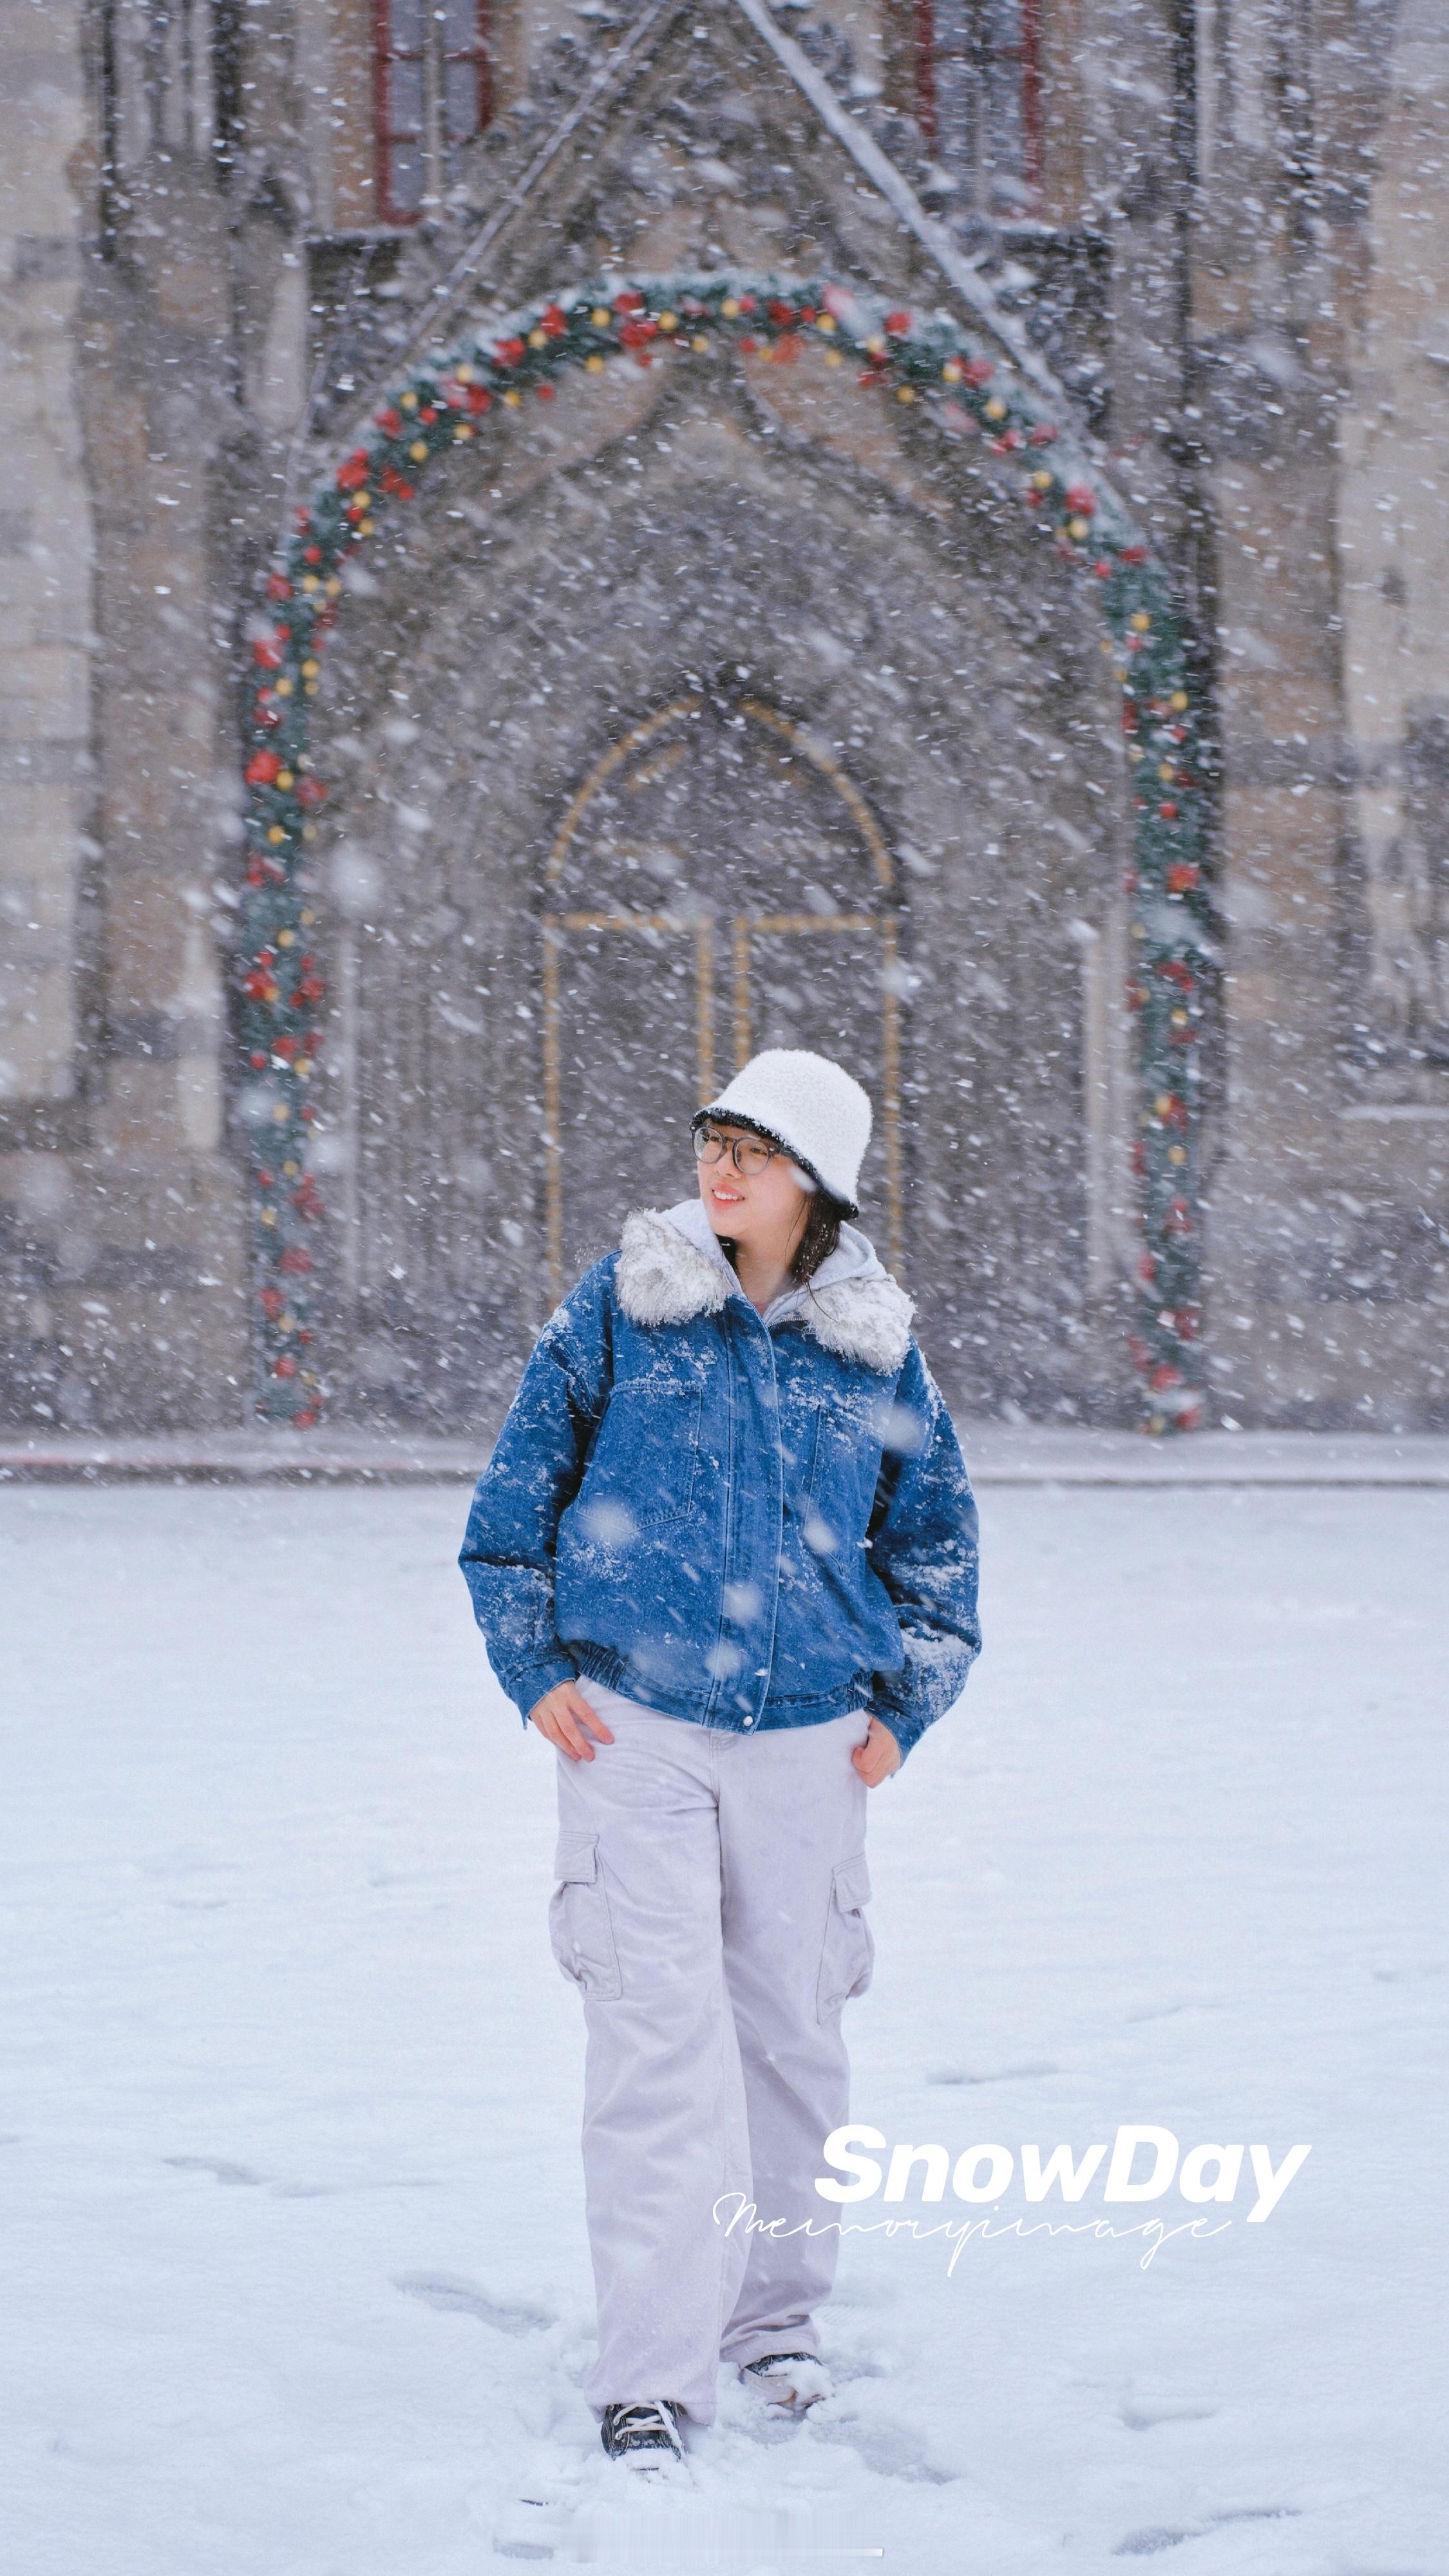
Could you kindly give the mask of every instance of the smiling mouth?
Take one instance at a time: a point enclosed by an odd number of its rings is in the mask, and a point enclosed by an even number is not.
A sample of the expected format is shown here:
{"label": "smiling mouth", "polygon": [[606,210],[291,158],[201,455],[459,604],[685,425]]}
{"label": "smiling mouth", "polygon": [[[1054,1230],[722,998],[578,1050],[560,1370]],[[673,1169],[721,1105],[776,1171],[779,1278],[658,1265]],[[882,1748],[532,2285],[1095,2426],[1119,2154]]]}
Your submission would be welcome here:
{"label": "smiling mouth", "polygon": [[733,1205],[743,1203],[744,1193],[719,1184],[714,1184],[711,1189],[711,1197],[721,1205]]}

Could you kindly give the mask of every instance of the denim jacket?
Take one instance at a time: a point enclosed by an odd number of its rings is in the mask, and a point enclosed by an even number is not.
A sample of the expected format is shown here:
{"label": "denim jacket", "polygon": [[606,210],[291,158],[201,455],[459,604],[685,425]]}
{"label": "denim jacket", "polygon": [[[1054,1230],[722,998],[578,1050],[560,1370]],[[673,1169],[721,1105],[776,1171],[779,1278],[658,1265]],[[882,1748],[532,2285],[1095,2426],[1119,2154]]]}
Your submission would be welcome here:
{"label": "denim jacket", "polygon": [[854,1228],[806,1287],[789,1291],[761,1316],[745,1297],[697,1204],[630,1217],[618,1252],[596,1263],[545,1326],[473,1500],[460,1560],[496,1673],[524,1719],[550,1686],[585,1675],[664,1713],[734,1732],[810,1724],[868,1708],[895,1733],[904,1755],[959,1695],[978,1650],[976,1510],[953,1424],[909,1328],[913,1306]]}

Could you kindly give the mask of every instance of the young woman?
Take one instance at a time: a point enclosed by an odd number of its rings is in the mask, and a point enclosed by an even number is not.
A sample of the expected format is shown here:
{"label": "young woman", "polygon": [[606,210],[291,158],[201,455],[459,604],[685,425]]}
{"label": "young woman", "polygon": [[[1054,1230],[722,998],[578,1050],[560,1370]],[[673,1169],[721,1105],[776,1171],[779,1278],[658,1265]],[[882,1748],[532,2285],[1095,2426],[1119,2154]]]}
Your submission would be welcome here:
{"label": "young woman", "polygon": [[[496,1673],[525,1720],[556,1748],[560,1826],[550,1927],[560,1968],[581,1987],[588,2035],[583,2150],[600,2341],[587,2387],[609,2455],[651,2469],[683,2458],[680,2418],[711,2422],[721,2358],[788,2409],[830,2392],[811,2313],[831,2289],[838,2233],[807,2234],[824,2139],[848,2117],[841,2006],[871,1979],[865,1802],[959,1693],[978,1649],[976,1512],[951,1420],[910,1332],[911,1302],[849,1223],[872,1117],[867,1094],[837,1065],[810,1052],[763,1052],[693,1122],[700,1196],[664,1213],[638,1213],[545,1326],[474,1500],[460,1559]],[[749,2203],[777,2235],[728,2225]]]}

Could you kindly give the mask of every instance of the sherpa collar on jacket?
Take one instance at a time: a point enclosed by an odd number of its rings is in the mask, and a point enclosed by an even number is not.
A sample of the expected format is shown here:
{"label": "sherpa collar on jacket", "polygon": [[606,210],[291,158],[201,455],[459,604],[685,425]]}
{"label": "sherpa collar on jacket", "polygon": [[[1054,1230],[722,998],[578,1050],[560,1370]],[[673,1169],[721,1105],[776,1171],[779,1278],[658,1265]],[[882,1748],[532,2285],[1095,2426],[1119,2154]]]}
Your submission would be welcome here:
{"label": "sherpa collar on jacket", "polygon": [[[840,1244],[805,1286],[792,1288],[772,1302],[763,1319],[768,1327],[796,1318],[826,1350],[883,1374],[895,1374],[909,1349],[913,1302],[884,1268],[866,1237],[851,1225],[842,1224]],[[684,1323],[701,1314],[721,1312],[731,1294],[744,1294],[696,1199],[666,1211],[638,1210],[625,1221],[614,1287],[624,1314],[642,1328]]]}

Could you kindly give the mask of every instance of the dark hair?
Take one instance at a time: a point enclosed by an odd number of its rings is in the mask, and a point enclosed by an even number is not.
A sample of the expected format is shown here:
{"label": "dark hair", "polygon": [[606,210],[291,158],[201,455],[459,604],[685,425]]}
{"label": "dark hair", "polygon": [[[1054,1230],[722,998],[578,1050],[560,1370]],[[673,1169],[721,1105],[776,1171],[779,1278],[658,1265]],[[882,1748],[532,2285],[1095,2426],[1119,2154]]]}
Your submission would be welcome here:
{"label": "dark hair", "polygon": [[[790,1276],[796,1286],[804,1286],[838,1247],[841,1227],[848,1211],[844,1203],[834,1199],[818,1184],[810,1197],[804,1230],[791,1263]],[[736,1261],[737,1245],[733,1237],[719,1237],[720,1246],[733,1267]]]}
{"label": "dark hair", "polygon": [[835,1199],[822,1187],[817,1185],[810,1198],[804,1231],[792,1263],[792,1275],[797,1285],[804,1285],[838,1247],[842,1222],[847,1212],[844,1203]]}

